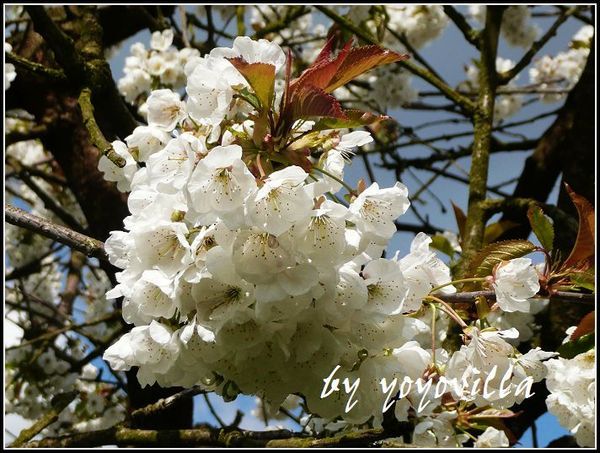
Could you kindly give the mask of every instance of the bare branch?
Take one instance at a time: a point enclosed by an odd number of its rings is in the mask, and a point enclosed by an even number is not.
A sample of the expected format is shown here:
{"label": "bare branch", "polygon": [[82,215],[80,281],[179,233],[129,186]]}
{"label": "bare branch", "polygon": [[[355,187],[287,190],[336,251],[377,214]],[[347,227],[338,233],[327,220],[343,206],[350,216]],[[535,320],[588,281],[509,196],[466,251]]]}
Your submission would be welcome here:
{"label": "bare branch", "polygon": [[478,32],[471,27],[463,15],[459,12],[453,6],[447,5],[443,6],[444,11],[448,17],[452,20],[457,27],[462,33],[466,40],[468,42],[476,48],[480,50],[480,44],[478,38]]}
{"label": "bare branch", "polygon": [[64,72],[60,69],[50,68],[38,63],[36,63],[21,57],[11,52],[6,52],[6,61],[13,64],[18,68],[27,71],[32,74],[44,76],[49,80],[56,82],[66,82],[67,78]]}
{"label": "bare branch", "polygon": [[91,90],[87,87],[82,89],[78,99],[82,114],[84,123],[89,133],[91,142],[99,149],[101,153],[114,163],[118,167],[123,168],[126,163],[125,159],[121,156],[117,154],[112,145],[103,135],[96,121],[94,114],[94,108],[91,99]]}
{"label": "bare branch", "polygon": [[109,429],[45,439],[28,443],[24,446],[31,448],[50,447],[90,447],[114,444],[122,446],[183,447],[199,447],[203,446],[224,447],[265,447],[269,448],[284,447],[292,448],[311,447],[338,447],[367,446],[386,437],[383,429],[372,429],[343,433],[335,436],[319,438],[295,435],[288,430],[258,431],[251,431],[218,429],[207,427],[200,427],[193,429],[156,431],[116,427]]}
{"label": "bare branch", "polygon": [[82,234],[60,225],[55,224],[41,217],[29,213],[17,207],[10,205],[5,205],[5,217],[7,222],[20,227],[25,228],[57,241],[83,253],[87,256],[97,258],[104,261],[109,261],[104,249],[104,245],[102,242]]}
{"label": "bare branch", "polygon": [[171,407],[182,399],[189,398],[205,392],[205,390],[199,386],[193,386],[171,396],[166,398],[163,398],[154,403],[148,405],[142,408],[134,410],[131,414],[131,416],[134,421],[138,421],[156,413]]}
{"label": "bare branch", "polygon": [[53,400],[51,409],[29,428],[22,431],[10,447],[23,447],[28,441],[34,437],[45,428],[57,420],[59,415],[77,396],[80,392],[72,391],[74,392],[56,395]]}

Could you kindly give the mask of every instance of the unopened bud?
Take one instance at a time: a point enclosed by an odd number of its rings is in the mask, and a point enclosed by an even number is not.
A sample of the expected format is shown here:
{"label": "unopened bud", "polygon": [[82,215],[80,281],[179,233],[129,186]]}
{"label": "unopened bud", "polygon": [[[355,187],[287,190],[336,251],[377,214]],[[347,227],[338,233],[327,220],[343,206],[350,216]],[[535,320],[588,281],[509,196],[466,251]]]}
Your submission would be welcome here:
{"label": "unopened bud", "polygon": [[176,210],[172,212],[171,217],[171,221],[174,222],[179,222],[183,220],[185,216],[185,211]]}

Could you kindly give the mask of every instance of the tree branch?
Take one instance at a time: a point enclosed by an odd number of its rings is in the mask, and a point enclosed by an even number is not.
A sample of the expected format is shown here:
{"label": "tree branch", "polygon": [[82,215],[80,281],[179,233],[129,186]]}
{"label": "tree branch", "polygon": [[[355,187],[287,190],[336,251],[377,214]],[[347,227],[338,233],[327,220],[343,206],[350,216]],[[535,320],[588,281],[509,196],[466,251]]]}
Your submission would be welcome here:
{"label": "tree branch", "polygon": [[103,261],[109,261],[104,249],[104,245],[102,242],[82,234],[60,225],[55,224],[45,219],[29,213],[17,207],[10,205],[5,205],[5,216],[8,223],[31,230],[41,235],[57,241],[83,253],[87,256],[97,258]]}
{"label": "tree branch", "polygon": [[[440,299],[448,303],[453,304],[473,303],[479,297],[484,297],[489,300],[496,300],[496,295],[494,290],[483,290],[482,291],[464,292],[449,294],[442,294],[436,293],[435,296]],[[581,293],[558,291],[549,296],[550,302],[566,302],[575,303],[593,306],[595,302],[596,294]],[[545,299],[544,297],[539,300]]]}
{"label": "tree branch", "polygon": [[131,414],[132,419],[136,422],[144,419],[151,415],[169,408],[183,399],[190,398],[194,396],[205,392],[205,390],[199,386],[194,386],[166,398],[163,398],[154,403],[148,405],[142,408],[134,410]]}
{"label": "tree branch", "polygon": [[116,427],[104,430],[45,439],[28,443],[24,446],[31,448],[52,447],[93,447],[114,444],[121,446],[172,447],[257,447],[280,448],[336,447],[367,446],[387,436],[382,429],[370,429],[345,433],[329,437],[318,438],[296,435],[288,430],[260,431],[246,431],[235,429],[218,429],[207,427],[199,427],[194,429],[174,430],[148,430],[132,429],[124,427]]}
{"label": "tree branch", "polygon": [[51,409],[29,428],[22,431],[10,447],[23,447],[28,441],[34,437],[45,428],[57,420],[59,415],[77,396],[80,393],[75,391],[73,392],[56,395],[53,400]]}
{"label": "tree branch", "polygon": [[515,77],[528,65],[529,65],[533,58],[542,47],[554,36],[555,36],[558,29],[566,20],[578,10],[578,6],[573,6],[573,7],[563,10],[561,14],[543,36],[538,40],[533,43],[531,47],[516,64],[514,67],[509,70],[498,75],[498,84],[503,85],[508,83]]}
{"label": "tree branch", "polygon": [[482,247],[485,227],[484,211],[480,205],[486,199],[490,152],[492,145],[492,133],[495,96],[497,85],[495,66],[500,26],[505,7],[493,6],[487,6],[485,27],[480,35],[481,56],[479,67],[479,94],[473,123],[474,133],[473,149],[471,161],[468,210],[463,239],[463,252],[457,275],[461,276],[466,271],[466,267],[472,256]]}
{"label": "tree branch", "polygon": [[478,32],[471,27],[463,15],[459,12],[453,6],[447,5],[443,6],[444,11],[448,17],[452,20],[457,27],[462,33],[467,42],[468,42],[476,48],[480,50],[480,43],[478,39]]}
{"label": "tree branch", "polygon": [[106,140],[97,123],[94,114],[94,107],[91,101],[91,90],[87,87],[82,89],[78,99],[79,105],[81,109],[84,124],[88,131],[92,144],[97,147],[104,156],[105,156],[119,168],[123,168],[126,164],[126,160],[115,151],[111,143]]}
{"label": "tree branch", "polygon": [[38,63],[33,62],[10,52],[5,53],[7,62],[15,65],[16,67],[29,72],[33,74],[42,76],[54,82],[66,82],[67,78],[64,72],[60,69],[50,68]]}

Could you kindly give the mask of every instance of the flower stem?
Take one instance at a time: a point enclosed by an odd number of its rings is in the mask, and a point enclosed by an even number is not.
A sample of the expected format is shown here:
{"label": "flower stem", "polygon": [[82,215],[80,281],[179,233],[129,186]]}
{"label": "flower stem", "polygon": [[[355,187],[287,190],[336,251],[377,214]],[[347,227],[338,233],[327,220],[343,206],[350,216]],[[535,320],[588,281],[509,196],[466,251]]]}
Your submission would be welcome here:
{"label": "flower stem", "polygon": [[445,312],[453,319],[464,329],[468,327],[467,325],[451,306],[444,301],[432,295],[425,296],[425,300],[429,300],[440,304],[440,308]]}
{"label": "flower stem", "polygon": [[356,195],[356,193],[354,189],[345,182],[327,171],[317,167],[313,167],[313,170],[316,170],[341,184],[351,195]]}
{"label": "flower stem", "polygon": [[455,280],[435,287],[431,289],[430,294],[431,294],[445,287],[456,284],[457,283],[474,282],[485,281],[487,277],[474,277],[472,278],[467,278]]}

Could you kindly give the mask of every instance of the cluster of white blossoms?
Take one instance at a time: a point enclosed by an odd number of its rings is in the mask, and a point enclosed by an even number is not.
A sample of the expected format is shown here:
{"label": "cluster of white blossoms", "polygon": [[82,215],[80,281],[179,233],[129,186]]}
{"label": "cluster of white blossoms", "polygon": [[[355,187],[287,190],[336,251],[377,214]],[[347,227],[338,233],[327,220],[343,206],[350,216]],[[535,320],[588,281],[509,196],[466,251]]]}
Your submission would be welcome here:
{"label": "cluster of white blossoms", "polygon": [[[467,439],[454,429],[464,405],[446,412],[448,398],[476,406],[509,407],[525,398],[524,393],[501,393],[501,380],[516,385],[526,378],[536,382],[545,376],[542,361],[550,355],[535,348],[523,356],[506,340],[518,337],[516,328],[504,331],[475,324],[465,330],[465,344],[452,355],[434,344],[443,339],[450,317],[438,309],[436,328],[429,327],[432,307],[422,302],[434,288],[440,294],[454,293],[449,268],[430,250],[431,238],[421,232],[413,239],[409,255],[380,258],[396,229],[394,221],[409,208],[408,189],[399,182],[384,189],[376,183],[353,191],[343,180],[347,157],[355,148],[373,141],[368,131],[345,132],[317,121],[296,120],[282,139],[261,131],[261,104],[268,89],[259,91],[241,73],[249,64],[281,76],[287,59],[278,44],[239,36],[230,48],[218,48],[186,65],[186,98],[166,89],[154,90],[148,98],[148,125],[136,128],[126,140],[112,145],[128,162],[124,169],[102,160],[106,176],[129,193],[128,204],[131,215],[124,220],[125,231],[113,231],[105,244],[111,263],[124,270],[117,274],[118,285],[107,293],[108,298],[123,297],[122,315],[133,328],[105,351],[104,358],[117,372],[136,367],[141,385],[184,386],[200,385],[230,400],[240,393],[260,396],[266,414],[272,416],[291,395],[302,395],[309,412],[319,415],[312,423],[324,429],[342,424],[381,423],[385,396],[380,378],[407,377],[415,381],[434,372],[452,379],[475,379],[490,373],[489,394],[482,395],[480,386],[450,388],[438,395],[434,387],[426,390],[430,403],[416,413],[421,396],[415,387],[396,401],[395,413],[398,420],[416,420],[415,438],[439,428],[448,432],[444,442],[461,445]],[[503,264],[493,277],[499,305],[505,311],[529,312],[529,300],[538,290],[536,273],[526,260]],[[345,382],[361,382],[352,390],[352,409],[339,386],[332,397],[322,397],[323,381],[332,373]],[[282,83],[275,82],[270,122],[290,114],[280,110],[286,98]],[[311,76],[304,75],[288,84],[294,89]],[[274,152],[269,147],[287,140],[288,145]],[[343,186],[349,193],[340,199]]]}
{"label": "cluster of white blossoms", "polygon": [[[64,316],[58,309],[64,277],[59,261],[58,249],[50,239],[23,228],[5,224],[6,234],[5,240],[8,278],[5,290],[6,322],[11,324],[12,336],[5,338],[5,362],[6,374],[5,412],[19,415],[29,420],[37,420],[52,407],[52,398],[58,394],[77,391],[79,396],[60,414],[59,419],[43,430],[44,435],[54,435],[60,432],[90,430],[100,426],[108,428],[125,417],[125,409],[121,404],[124,393],[115,392],[113,385],[95,382],[100,370],[90,364],[74,368],[73,363],[83,359],[89,351],[77,335],[69,333],[58,335],[50,341],[28,342],[42,332],[59,327]],[[20,166],[26,169],[35,168],[39,175],[52,173],[48,154],[38,140],[25,140],[7,146],[7,170],[14,171]],[[93,273],[86,267],[82,277],[86,283],[85,298],[90,306],[85,312],[84,321],[97,320],[113,311],[112,302],[109,307],[104,296],[110,284],[103,272]],[[25,200],[29,212],[58,224],[64,224],[55,212],[45,207],[44,203],[32,189],[22,181],[7,177],[6,183],[10,203],[22,206]],[[41,190],[53,198],[79,222],[85,226],[85,218],[72,193],[67,188],[52,184],[41,176],[34,175],[29,178]],[[88,338],[93,334],[97,339],[108,340],[118,326],[103,322],[81,329]],[[28,121],[9,118],[4,122],[9,131],[26,132],[29,125]],[[39,261],[39,270],[24,271]],[[12,277],[21,270],[20,275]]]}
{"label": "cluster of white blossoms", "polygon": [[419,49],[441,36],[449,22],[449,18],[445,13],[442,6],[436,5],[408,5],[404,6],[394,5],[386,5],[386,11],[389,16],[388,26],[398,34],[404,36],[412,47]]}
{"label": "cluster of white blossoms", "polygon": [[371,98],[381,107],[383,111],[390,109],[401,107],[409,103],[416,101],[418,97],[418,91],[412,86],[412,76],[407,71],[399,70],[392,71],[387,67],[383,67],[377,69],[374,73],[368,80],[373,88],[367,95]]}
{"label": "cluster of white blossoms", "polygon": [[[160,88],[169,88],[175,90],[184,86],[186,80],[183,69],[189,60],[200,56],[198,49],[184,47],[179,50],[172,46],[174,35],[171,29],[153,32],[151,37],[150,48],[146,49],[143,43],[137,42],[130,47],[130,55],[125,60],[124,75],[117,83],[120,92],[128,102],[142,105],[150,91]],[[145,111],[142,106],[141,112]]]}
{"label": "cluster of white blossoms", "polygon": [[[523,5],[514,5],[506,8],[502,16],[501,31],[501,35],[510,46],[521,47],[529,48],[537,38],[540,32],[539,26],[531,21],[531,10],[529,6]],[[482,5],[469,5],[469,14],[480,23],[485,23],[486,6]]]}
{"label": "cluster of white blossoms", "polygon": [[[6,63],[5,61],[4,68],[4,80],[5,90],[9,90],[11,83],[16,79],[16,71],[15,66],[11,63]],[[12,52],[12,46],[8,43],[4,42],[4,52]]]}
{"label": "cluster of white blossoms", "polygon": [[[55,396],[72,392],[76,392],[75,398],[60,414],[59,418],[44,429],[43,434],[51,436],[66,432],[80,432],[108,428],[125,419],[125,408],[123,404],[124,393],[116,391],[115,385],[102,383],[97,380],[100,370],[88,363],[79,370],[72,372],[70,363],[57,357],[57,353],[73,360],[84,359],[85,353],[82,343],[74,337],[63,336],[54,341],[50,347],[42,352],[33,345],[21,345],[23,338],[11,338],[5,342],[6,356],[5,412],[17,414],[28,420],[39,420],[53,405],[52,401]],[[9,316],[10,322],[21,323],[25,316],[22,311],[17,317],[13,311]]]}
{"label": "cluster of white blossoms", "polygon": [[594,32],[594,28],[590,25],[585,25],[574,36],[571,41],[569,50],[559,53],[554,57],[546,55],[536,60],[533,67],[529,71],[529,75],[531,83],[537,85],[540,90],[546,90],[550,92],[541,94],[540,99],[544,102],[555,102],[565,98],[566,93],[573,88],[579,79],[584,68],[589,54]]}
{"label": "cluster of white blossoms", "polygon": [[[582,447],[593,447],[595,443],[595,389],[596,371],[595,348],[578,355],[571,359],[558,358],[547,361],[546,366],[548,370],[546,381],[546,385],[550,393],[546,400],[546,404],[550,413],[556,416],[560,424],[571,432],[574,436],[578,445]],[[575,328],[570,328],[567,333],[572,332]]]}
{"label": "cluster of white blossoms", "polygon": [[[523,95],[519,94],[498,94],[495,100],[494,109],[494,122],[501,121],[515,114],[520,111],[523,105]],[[479,75],[479,69],[475,64],[471,64],[466,67],[466,72],[467,80],[460,84],[459,88],[465,89],[477,93],[479,85],[478,79]],[[500,73],[508,71],[515,65],[515,62],[509,59],[505,59],[501,57],[496,57],[496,71]],[[517,82],[518,76],[502,87],[502,90],[509,92],[512,89],[518,88]]]}

